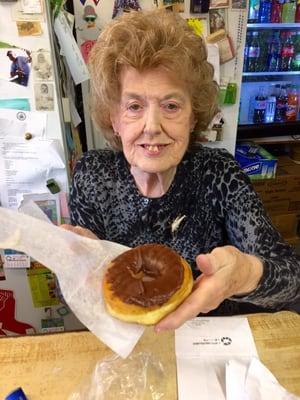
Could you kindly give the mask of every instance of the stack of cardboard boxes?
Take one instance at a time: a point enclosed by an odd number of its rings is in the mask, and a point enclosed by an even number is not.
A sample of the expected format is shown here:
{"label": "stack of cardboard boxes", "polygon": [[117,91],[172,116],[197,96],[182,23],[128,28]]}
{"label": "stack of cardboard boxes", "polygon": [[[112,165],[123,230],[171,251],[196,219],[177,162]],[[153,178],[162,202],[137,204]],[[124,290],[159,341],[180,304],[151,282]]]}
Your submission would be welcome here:
{"label": "stack of cardboard boxes", "polygon": [[293,245],[297,245],[299,241],[298,230],[300,211],[300,165],[296,164],[288,156],[282,156],[278,158],[276,177],[272,179],[256,180],[253,181],[254,188],[260,196],[267,211],[272,220],[273,223],[287,241]]}
{"label": "stack of cardboard boxes", "polygon": [[292,159],[287,156],[281,156],[276,159],[264,149],[253,143],[243,143],[236,146],[236,158],[242,168],[249,176],[257,193],[258,193],[274,225],[279,231],[287,242],[293,245],[299,245],[300,241],[299,234],[300,202],[300,164],[295,163]]}

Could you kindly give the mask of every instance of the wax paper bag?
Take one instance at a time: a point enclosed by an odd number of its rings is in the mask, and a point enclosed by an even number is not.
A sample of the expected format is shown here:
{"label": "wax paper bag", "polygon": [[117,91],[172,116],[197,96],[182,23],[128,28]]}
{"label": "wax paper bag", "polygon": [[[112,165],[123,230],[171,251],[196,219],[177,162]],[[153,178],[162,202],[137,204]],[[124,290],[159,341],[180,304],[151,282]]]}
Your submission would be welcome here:
{"label": "wax paper bag", "polygon": [[96,240],[83,237],[44,221],[16,211],[0,207],[0,249],[12,249],[24,252],[47,267],[55,273],[58,279],[62,293],[67,303],[79,320],[103,342],[119,355],[124,358],[128,356],[144,331],[144,327],[134,324],[129,324],[118,320],[110,316],[106,310],[102,295],[102,278],[105,265],[118,255],[127,250],[128,248],[119,244],[102,240]]}

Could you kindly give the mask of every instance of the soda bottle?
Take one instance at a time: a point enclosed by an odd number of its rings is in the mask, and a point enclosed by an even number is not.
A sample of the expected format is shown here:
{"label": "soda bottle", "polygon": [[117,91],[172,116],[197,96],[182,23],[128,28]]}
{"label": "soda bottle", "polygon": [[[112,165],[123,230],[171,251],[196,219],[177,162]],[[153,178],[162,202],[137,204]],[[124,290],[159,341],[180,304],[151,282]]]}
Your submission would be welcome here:
{"label": "soda bottle", "polygon": [[276,106],[274,120],[276,122],[284,122],[286,119],[286,114],[287,102],[288,98],[287,95],[286,86],[282,86],[280,92],[279,96],[277,96],[276,101]]}
{"label": "soda bottle", "polygon": [[280,35],[279,31],[274,31],[271,42],[269,46],[267,61],[267,70],[271,72],[274,72],[279,70],[280,65],[281,45],[280,39]]}
{"label": "soda bottle", "polygon": [[266,106],[265,117],[265,121],[266,123],[270,123],[274,122],[275,113],[276,107],[276,96],[274,95],[270,95],[267,97]]}
{"label": "soda bottle", "polygon": [[245,72],[247,72],[248,64],[248,59],[249,45],[251,41],[251,32],[247,31],[245,44],[244,53],[243,70]]}
{"label": "soda bottle", "polygon": [[282,7],[282,23],[291,23],[295,22],[296,4],[295,0],[285,0],[285,1]]}
{"label": "soda bottle", "polygon": [[293,56],[294,58],[294,45],[292,40],[292,36],[291,32],[287,31],[288,32],[282,32],[283,40],[283,42],[281,50],[281,61],[280,70],[283,71],[291,71]]}
{"label": "soda bottle", "polygon": [[274,0],[272,1],[271,18],[271,22],[274,23],[279,23],[281,22],[282,10],[282,0]]}
{"label": "soda bottle", "polygon": [[250,0],[249,7],[248,22],[251,23],[256,23],[258,22],[258,18],[260,5],[260,0]]}
{"label": "soda bottle", "polygon": [[300,71],[300,31],[297,31],[296,35],[294,37],[294,56],[292,61],[291,68],[294,71]]}
{"label": "soda bottle", "polygon": [[264,123],[265,119],[266,105],[266,98],[265,94],[264,87],[260,87],[257,95],[255,98],[254,108],[253,119],[253,123],[258,124]]}
{"label": "soda bottle", "polygon": [[261,0],[260,3],[258,21],[260,23],[269,23],[271,20],[271,14],[272,4],[272,0]]}
{"label": "soda bottle", "polygon": [[256,71],[259,72],[267,71],[267,64],[269,52],[272,40],[272,31],[270,30],[263,30],[259,32],[259,37],[260,53],[259,57],[257,61],[257,67]]}
{"label": "soda bottle", "polygon": [[299,100],[298,97],[298,91],[296,86],[294,85],[293,85],[290,90],[288,94],[288,97],[286,111],[286,120],[289,121],[294,121],[297,119],[298,109]]}
{"label": "soda bottle", "polygon": [[260,45],[258,39],[258,32],[256,31],[252,32],[252,36],[251,41],[249,45],[248,52],[248,60],[247,71],[250,72],[257,72],[259,66],[258,62],[260,55]]}
{"label": "soda bottle", "polygon": [[298,0],[297,3],[295,17],[295,22],[299,23],[300,21],[300,0]]}

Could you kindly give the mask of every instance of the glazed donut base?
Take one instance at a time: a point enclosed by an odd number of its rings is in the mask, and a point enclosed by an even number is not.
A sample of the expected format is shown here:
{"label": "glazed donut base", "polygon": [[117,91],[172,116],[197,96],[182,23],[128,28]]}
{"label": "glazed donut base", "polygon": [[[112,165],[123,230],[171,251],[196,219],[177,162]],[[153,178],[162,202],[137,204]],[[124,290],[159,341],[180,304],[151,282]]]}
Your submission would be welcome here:
{"label": "glazed donut base", "polygon": [[[110,314],[118,319],[128,322],[146,325],[151,325],[155,324],[168,314],[177,308],[190,293],[193,286],[193,279],[190,267],[186,261],[181,258],[181,260],[184,270],[183,282],[181,286],[170,298],[166,303],[159,305],[144,307],[133,304],[129,304],[125,303],[112,292],[111,286],[104,277],[103,284],[103,294],[107,309]],[[113,268],[113,264],[109,264],[108,268]]]}

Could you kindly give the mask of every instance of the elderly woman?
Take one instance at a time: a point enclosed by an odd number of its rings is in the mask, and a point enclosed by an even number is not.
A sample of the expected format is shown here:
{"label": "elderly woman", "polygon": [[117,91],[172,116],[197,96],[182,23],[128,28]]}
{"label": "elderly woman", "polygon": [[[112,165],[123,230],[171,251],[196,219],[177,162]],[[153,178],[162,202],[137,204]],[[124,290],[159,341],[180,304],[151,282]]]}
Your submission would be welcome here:
{"label": "elderly woman", "polygon": [[295,301],[299,293],[300,271],[300,259],[289,245],[285,244],[271,223],[249,181],[228,151],[202,147],[192,152],[193,131],[205,129],[217,111],[217,86],[213,81],[213,68],[207,61],[206,49],[202,39],[196,36],[180,16],[164,11],[128,13],[109,24],[100,36],[90,55],[93,116],[113,150],[92,150],[83,155],[76,165],[70,197],[70,204],[73,227],[68,228],[80,234],[117,242],[132,247],[146,243],[162,243],[174,249],[191,264],[195,280],[194,290],[181,306],[158,323],[155,330],[174,329],[197,314],[210,312],[216,315],[226,315],[265,310],[278,310]]}

